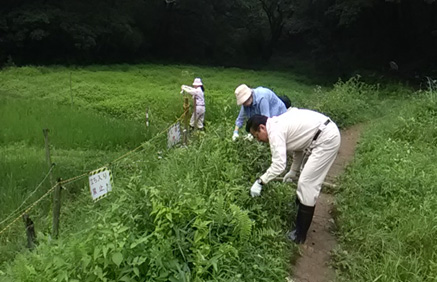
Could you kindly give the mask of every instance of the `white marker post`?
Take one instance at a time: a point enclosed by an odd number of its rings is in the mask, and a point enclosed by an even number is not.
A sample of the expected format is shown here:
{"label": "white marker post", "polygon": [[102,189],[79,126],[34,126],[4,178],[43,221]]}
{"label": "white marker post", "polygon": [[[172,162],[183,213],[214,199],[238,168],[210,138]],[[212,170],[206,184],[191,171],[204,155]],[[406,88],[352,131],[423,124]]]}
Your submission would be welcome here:
{"label": "white marker post", "polygon": [[89,180],[91,196],[95,202],[106,196],[108,192],[112,191],[112,174],[110,170],[105,167],[100,168],[94,171],[90,172]]}

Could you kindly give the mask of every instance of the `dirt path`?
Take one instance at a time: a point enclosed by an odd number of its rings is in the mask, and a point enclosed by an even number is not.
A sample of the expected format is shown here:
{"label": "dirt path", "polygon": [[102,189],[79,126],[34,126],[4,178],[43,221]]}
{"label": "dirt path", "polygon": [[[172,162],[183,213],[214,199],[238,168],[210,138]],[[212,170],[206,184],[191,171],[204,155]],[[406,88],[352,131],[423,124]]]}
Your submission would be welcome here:
{"label": "dirt path", "polygon": [[[334,198],[331,194],[327,194],[322,192],[319,197],[315,211],[315,214],[305,244],[301,245],[299,249],[301,255],[296,262],[293,268],[293,277],[287,281],[300,282],[326,282],[335,280],[335,273],[333,269],[329,267],[330,259],[330,252],[336,245],[336,238],[331,232],[334,222],[330,212],[333,208]],[[341,132],[341,146],[337,158],[328,174],[326,181],[330,183],[335,183],[336,177],[342,173],[347,165],[354,158],[355,149],[363,127],[362,125],[357,125]]]}

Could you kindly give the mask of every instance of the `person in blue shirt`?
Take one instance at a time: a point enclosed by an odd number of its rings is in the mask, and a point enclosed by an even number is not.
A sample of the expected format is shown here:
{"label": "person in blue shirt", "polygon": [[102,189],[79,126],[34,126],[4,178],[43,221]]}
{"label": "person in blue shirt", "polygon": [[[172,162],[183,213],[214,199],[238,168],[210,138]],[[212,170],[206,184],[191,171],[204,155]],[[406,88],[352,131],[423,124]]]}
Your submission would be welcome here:
{"label": "person in blue shirt", "polygon": [[286,112],[287,109],[283,101],[271,90],[267,88],[263,87],[258,87],[254,89],[249,88],[246,84],[240,84],[235,90],[237,105],[241,106],[240,111],[235,123],[235,126],[232,138],[235,141],[239,136],[239,130],[243,125],[245,118],[249,119],[256,114],[263,115],[269,117],[278,116]]}

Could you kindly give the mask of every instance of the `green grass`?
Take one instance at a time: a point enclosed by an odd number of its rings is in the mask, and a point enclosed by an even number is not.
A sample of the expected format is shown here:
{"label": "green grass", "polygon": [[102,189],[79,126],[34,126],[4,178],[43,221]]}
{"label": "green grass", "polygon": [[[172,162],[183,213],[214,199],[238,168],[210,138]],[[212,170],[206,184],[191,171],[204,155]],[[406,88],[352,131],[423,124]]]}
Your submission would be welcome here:
{"label": "green grass", "polygon": [[[45,200],[31,215],[35,219],[39,242],[38,250],[31,253],[24,252],[24,233],[20,224],[15,224],[1,240],[0,259],[0,280],[11,281],[138,281],[283,281],[289,271],[290,261],[296,254],[295,245],[287,241],[284,235],[290,228],[295,215],[294,194],[288,185],[273,183],[265,187],[261,198],[251,199],[247,191],[253,182],[270,164],[269,146],[243,140],[232,142],[230,138],[238,111],[233,92],[239,84],[270,87],[279,95],[288,95],[294,106],[312,108],[327,114],[341,127],[375,119],[375,131],[383,124],[390,129],[389,138],[378,138],[367,132],[356,164],[350,168],[339,193],[340,235],[343,244],[335,255],[342,279],[352,281],[371,281],[377,278],[417,278],[433,274],[432,266],[412,275],[412,269],[432,258],[433,249],[424,247],[432,242],[433,233],[419,227],[434,224],[430,211],[435,207],[431,195],[424,187],[432,183],[433,166],[419,166],[421,178],[418,183],[410,180],[417,176],[412,159],[436,153],[432,146],[421,146],[436,140],[433,131],[421,134],[417,143],[410,144],[419,133],[433,124],[433,105],[422,96],[412,99],[407,90],[398,85],[387,87],[362,83],[358,78],[338,82],[331,88],[320,87],[293,73],[176,65],[149,65],[123,65],[68,68],[59,66],[10,68],[1,71],[0,82],[2,100],[0,118],[10,125],[0,129],[0,150],[9,156],[0,162],[9,172],[10,185],[4,189],[4,199],[14,199],[15,204],[5,202],[5,211],[14,209],[39,183],[47,170],[44,158],[42,127],[50,128],[52,151],[56,177],[70,178],[100,167],[161,132],[181,115],[183,99],[179,93],[181,84],[190,84],[195,76],[202,77],[206,90],[206,130],[193,137],[191,146],[166,149],[165,133],[143,145],[140,151],[110,165],[115,183],[113,194],[95,204],[91,204],[86,177],[66,187],[61,216],[61,231],[59,240],[50,240],[50,199]],[[423,245],[415,246],[414,241],[391,239],[392,231],[415,238],[406,229],[396,230],[399,224],[423,231]],[[413,116],[402,114],[402,118],[386,120],[385,115],[393,116],[412,100]],[[146,107],[150,110],[150,129],[143,126]],[[423,221],[414,221],[410,207],[415,207]],[[404,272],[383,273],[389,267],[408,270]],[[408,199],[412,204],[407,206],[390,198]],[[377,255],[386,246],[391,246],[384,256]],[[428,199],[420,209],[416,207],[422,198]],[[381,157],[385,160],[373,167],[375,160]],[[421,122],[409,127],[412,118]],[[45,183],[41,193],[50,187]],[[399,214],[409,215],[399,220]]]}
{"label": "green grass", "polygon": [[223,68],[151,64],[145,65],[92,66],[77,68],[68,68],[60,66],[46,67],[31,67],[11,68],[3,70],[0,79],[0,87],[3,96],[45,99],[66,105],[70,105],[72,96],[74,105],[83,108],[90,108],[98,110],[116,117],[123,117],[144,122],[145,109],[149,107],[151,123],[157,123],[160,128],[182,114],[183,100],[180,94],[180,84],[191,84],[195,76],[202,77],[206,89],[205,96],[207,107],[207,122],[217,121],[235,116],[237,109],[235,102],[234,90],[240,83],[245,83],[253,87],[261,86],[270,87],[279,95],[288,95],[297,106],[312,91],[313,85],[301,83],[296,81],[299,77],[291,73],[246,70],[231,68]]}
{"label": "green grass", "polygon": [[69,106],[59,105],[52,101],[47,99],[42,100],[22,99],[0,99],[0,119],[4,125],[0,131],[0,144],[8,144],[25,141],[28,146],[35,146],[44,147],[44,138],[42,130],[46,128],[50,130],[49,135],[50,142],[56,147],[67,149],[74,149],[76,148],[109,150],[119,148],[132,148],[144,141],[147,134],[145,125],[137,122],[112,118],[101,114],[94,113],[89,110],[84,110]]}
{"label": "green grass", "polygon": [[432,156],[436,156],[437,132],[435,125],[437,121],[437,104],[436,93],[431,92],[423,93],[419,92],[405,104],[398,108],[384,119],[372,123],[361,142],[356,159],[341,183],[341,189],[337,194],[340,225],[339,235],[341,243],[336,256],[336,264],[341,271],[340,277],[345,281],[434,281],[437,276],[436,257],[437,220],[434,214],[437,207],[435,176],[437,172],[437,166]]}
{"label": "green grass", "polygon": [[[64,105],[60,105],[50,99],[32,99],[14,98],[10,97],[0,97],[0,119],[2,123],[0,130],[0,176],[2,180],[0,184],[0,209],[1,219],[0,229],[4,228],[26,208],[45,193],[52,186],[48,177],[42,182],[49,170],[45,157],[43,128],[50,128],[49,137],[51,148],[51,161],[56,164],[52,172],[54,181],[59,177],[66,179],[87,172],[109,162],[145,141],[150,135],[146,130],[145,126],[138,122],[112,118],[106,115],[98,114],[90,109],[86,110]],[[52,197],[48,197],[39,204],[40,208],[32,212],[31,217],[36,223],[36,230],[47,230],[50,225],[50,221],[47,217],[50,213]],[[9,238],[0,241],[9,245],[0,247],[2,254],[0,261],[6,260],[13,256],[16,248],[21,248],[19,243],[23,239],[12,235],[20,231],[22,224],[20,219],[19,228],[14,225]],[[71,193],[80,189],[79,182],[69,187]],[[13,211],[17,211],[7,220]]]}

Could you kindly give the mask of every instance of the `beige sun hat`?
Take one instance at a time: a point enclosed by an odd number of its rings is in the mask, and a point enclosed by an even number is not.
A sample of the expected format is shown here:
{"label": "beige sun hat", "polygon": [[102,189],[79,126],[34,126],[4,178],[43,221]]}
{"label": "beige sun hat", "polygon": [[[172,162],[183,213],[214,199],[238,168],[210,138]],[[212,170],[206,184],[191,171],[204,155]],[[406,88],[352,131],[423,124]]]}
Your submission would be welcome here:
{"label": "beige sun hat", "polygon": [[195,78],[192,85],[195,86],[203,86],[203,84],[201,80],[201,78]]}
{"label": "beige sun hat", "polygon": [[249,99],[252,93],[252,89],[250,88],[245,84],[241,84],[235,89],[235,93],[237,101],[237,105],[241,105]]}

